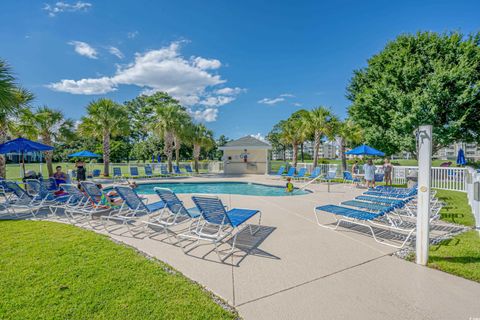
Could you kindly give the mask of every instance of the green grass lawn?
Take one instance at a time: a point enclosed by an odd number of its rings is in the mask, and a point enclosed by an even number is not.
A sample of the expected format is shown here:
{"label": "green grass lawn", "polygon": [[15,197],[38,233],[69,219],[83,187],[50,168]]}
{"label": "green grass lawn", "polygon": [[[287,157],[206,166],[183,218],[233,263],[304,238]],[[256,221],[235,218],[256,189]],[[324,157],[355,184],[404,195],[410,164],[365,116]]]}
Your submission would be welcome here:
{"label": "green grass lawn", "polygon": [[234,319],[238,315],[225,310],[214,302],[210,294],[180,274],[161,262],[149,260],[132,249],[115,243],[104,236],[69,225],[51,222],[29,221],[1,221],[0,226],[0,319]]}
{"label": "green grass lawn", "polygon": [[[456,236],[450,240],[446,240],[437,245],[431,245],[428,266],[437,269],[450,273],[475,281],[480,282],[480,237],[479,232],[472,230]],[[446,221],[468,226],[472,226],[475,224],[473,215],[467,201],[466,193],[453,191],[438,190],[437,195],[441,200],[448,204],[441,210],[441,219]]]}

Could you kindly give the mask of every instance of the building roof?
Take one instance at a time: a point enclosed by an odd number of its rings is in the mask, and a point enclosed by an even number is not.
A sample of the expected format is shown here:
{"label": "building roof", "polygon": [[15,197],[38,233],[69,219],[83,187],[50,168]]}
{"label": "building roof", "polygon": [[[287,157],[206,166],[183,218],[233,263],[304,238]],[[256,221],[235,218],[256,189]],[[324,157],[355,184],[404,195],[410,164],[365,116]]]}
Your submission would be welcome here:
{"label": "building roof", "polygon": [[236,140],[228,142],[227,144],[219,148],[221,150],[228,150],[249,149],[271,149],[271,145],[254,137],[250,136],[246,136]]}

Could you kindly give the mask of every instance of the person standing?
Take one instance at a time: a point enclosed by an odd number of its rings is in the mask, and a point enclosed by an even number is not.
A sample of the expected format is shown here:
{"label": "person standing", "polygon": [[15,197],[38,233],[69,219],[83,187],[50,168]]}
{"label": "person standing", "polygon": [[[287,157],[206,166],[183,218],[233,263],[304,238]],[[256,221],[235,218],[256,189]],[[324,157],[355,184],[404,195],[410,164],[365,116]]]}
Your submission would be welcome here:
{"label": "person standing", "polygon": [[393,166],[388,158],[386,158],[383,166],[384,174],[384,180],[386,185],[388,186],[388,185],[392,186],[392,176]]}
{"label": "person standing", "polygon": [[373,163],[372,159],[368,159],[367,163],[363,166],[364,171],[365,175],[365,179],[367,188],[374,187],[375,187],[375,175],[376,167]]}
{"label": "person standing", "polygon": [[358,164],[358,160],[355,160],[354,164],[352,166],[352,174],[354,175],[359,173],[358,170],[359,172]]}
{"label": "person standing", "polygon": [[85,164],[82,160],[78,160],[75,165],[77,170],[77,181],[85,181],[86,179],[86,171]]}

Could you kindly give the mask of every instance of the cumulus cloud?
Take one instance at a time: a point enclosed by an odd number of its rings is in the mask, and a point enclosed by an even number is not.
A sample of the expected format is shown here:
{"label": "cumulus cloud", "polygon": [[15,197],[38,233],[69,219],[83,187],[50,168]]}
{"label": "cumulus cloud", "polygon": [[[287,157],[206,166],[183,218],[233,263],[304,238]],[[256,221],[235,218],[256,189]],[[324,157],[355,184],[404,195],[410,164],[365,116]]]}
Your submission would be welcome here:
{"label": "cumulus cloud", "polygon": [[189,112],[196,121],[203,122],[212,122],[216,121],[218,113],[218,109],[216,108],[207,108],[203,110],[191,110],[190,108]]}
{"label": "cumulus cloud", "polygon": [[281,97],[276,97],[278,98],[264,98],[258,101],[258,103],[270,105],[278,104],[277,103],[285,101],[285,98]]}
{"label": "cumulus cloud", "polygon": [[58,14],[63,12],[67,12],[86,11],[92,7],[92,4],[87,2],[78,1],[75,3],[69,3],[61,1],[59,1],[54,4],[45,4],[43,8],[48,14],[50,17],[54,17]]}
{"label": "cumulus cloud", "polygon": [[85,56],[92,59],[96,59],[98,58],[98,54],[96,50],[87,43],[79,41],[71,41],[67,44],[74,46],[74,51],[83,56]]}
{"label": "cumulus cloud", "polygon": [[284,93],[279,95],[281,96],[279,97],[296,97],[292,94],[288,93]]}
{"label": "cumulus cloud", "polygon": [[236,87],[234,88],[226,87],[216,90],[217,95],[218,94],[225,95],[237,95],[246,91],[247,90],[242,88]]}
{"label": "cumulus cloud", "polygon": [[200,57],[196,57],[192,60],[194,61],[194,65],[200,69],[204,70],[213,69],[217,69],[221,67],[221,63],[219,60],[215,59],[207,59]]}
{"label": "cumulus cloud", "polygon": [[[142,93],[150,95],[158,91],[167,92],[187,107],[195,107],[192,115],[198,119],[204,119],[201,121],[215,121],[217,114],[217,107],[230,103],[235,100],[237,95],[245,90],[237,87],[228,87],[218,88],[219,85],[223,85],[227,82],[218,74],[209,70],[221,68],[221,62],[216,59],[208,59],[200,57],[184,58],[180,53],[180,42],[175,42],[166,47],[136,54],[133,62],[117,66],[116,72],[111,76],[106,76],[76,80],[66,79],[47,85],[52,90],[74,94],[82,94],[86,95],[103,94],[117,90],[120,85],[132,85],[142,88]],[[201,106],[204,110],[198,110]]]}
{"label": "cumulus cloud", "polygon": [[260,140],[263,141],[267,142],[266,141],[266,138],[260,133],[256,133],[258,134],[250,134],[250,136]]}
{"label": "cumulus cloud", "polygon": [[120,59],[123,59],[124,58],[124,54],[117,48],[113,46],[110,46],[108,49],[110,54],[114,55],[115,56]]}

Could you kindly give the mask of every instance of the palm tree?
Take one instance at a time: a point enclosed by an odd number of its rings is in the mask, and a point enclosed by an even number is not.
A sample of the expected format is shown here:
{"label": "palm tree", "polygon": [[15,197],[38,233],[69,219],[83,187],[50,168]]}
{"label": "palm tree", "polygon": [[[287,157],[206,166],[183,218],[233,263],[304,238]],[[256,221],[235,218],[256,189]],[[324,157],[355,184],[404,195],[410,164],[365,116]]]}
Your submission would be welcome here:
{"label": "palm tree", "polygon": [[155,110],[157,119],[157,121],[154,125],[154,129],[156,133],[163,137],[164,143],[164,154],[166,155],[168,163],[168,168],[169,172],[172,172],[172,164],[173,152],[176,147],[180,148],[180,127],[186,113],[186,111],[177,104],[170,103],[166,105],[158,105]]}
{"label": "palm tree", "polygon": [[[28,107],[28,105],[34,98],[33,94],[24,89],[17,87],[14,81],[15,80],[10,69],[3,60],[0,60],[0,144],[6,142],[9,132],[16,121],[21,110]],[[0,155],[0,177],[5,178],[6,176],[6,161],[4,155]]]}
{"label": "palm tree", "polygon": [[338,138],[340,146],[340,151],[342,162],[342,170],[345,171],[347,170],[347,165],[345,152],[348,145],[357,144],[362,141],[363,133],[362,128],[358,125],[354,123],[351,119],[347,119],[343,122],[337,122],[336,129],[335,133]]}
{"label": "palm tree", "polygon": [[174,139],[175,157],[175,161],[177,166],[179,166],[180,158],[180,150],[182,142],[186,137],[188,135],[189,127],[191,124],[191,118],[185,110],[181,109],[178,112],[177,118],[172,128],[173,130]]}
{"label": "palm tree", "polygon": [[109,176],[110,150],[110,139],[115,136],[126,135],[130,131],[127,111],[124,106],[120,105],[109,99],[102,98],[96,101],[92,101],[87,107],[87,116],[83,117],[80,125],[79,126],[79,132],[84,135],[90,137],[102,139],[103,148],[104,176]]}
{"label": "palm tree", "polygon": [[210,149],[216,144],[213,138],[213,132],[205,127],[203,124],[195,124],[191,123],[188,129],[188,140],[193,147],[194,167],[195,171],[199,174],[199,160],[202,147],[203,148],[208,151]]}
{"label": "palm tree", "polygon": [[[71,134],[74,125],[72,120],[66,119],[61,111],[55,110],[46,106],[39,108],[34,112],[27,108],[21,115],[21,123],[18,128],[21,132],[34,139],[40,138],[42,142],[48,145],[52,145],[54,141],[56,141],[66,135]],[[52,163],[53,151],[46,151],[45,154],[46,163],[49,176],[54,175]]]}
{"label": "palm tree", "polygon": [[293,167],[297,167],[298,149],[299,145],[304,142],[304,135],[303,124],[300,118],[296,117],[291,117],[282,123],[281,140],[286,144],[291,144],[293,153],[292,157],[292,161]]}
{"label": "palm tree", "polygon": [[308,134],[314,137],[314,148],[313,167],[316,167],[318,163],[318,158],[319,150],[323,136],[327,136],[332,138],[332,130],[331,123],[333,118],[334,118],[330,110],[325,107],[321,106],[313,109],[304,115],[302,119],[307,130]]}

